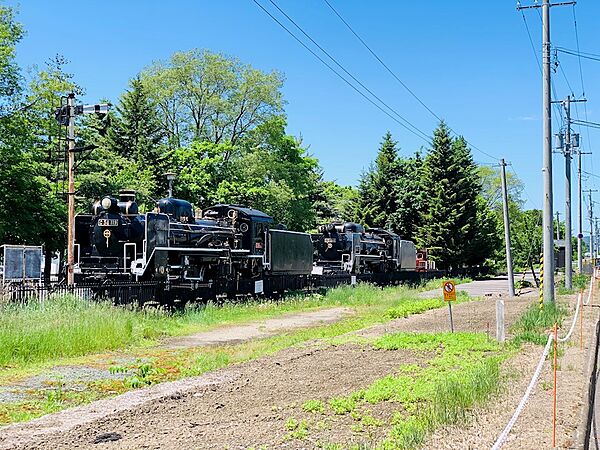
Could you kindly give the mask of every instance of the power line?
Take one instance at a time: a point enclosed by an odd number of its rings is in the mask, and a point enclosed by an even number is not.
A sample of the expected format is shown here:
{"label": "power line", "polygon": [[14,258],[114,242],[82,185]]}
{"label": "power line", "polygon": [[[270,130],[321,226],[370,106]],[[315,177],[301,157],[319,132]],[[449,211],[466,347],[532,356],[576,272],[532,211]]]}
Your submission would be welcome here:
{"label": "power line", "polygon": [[[534,43],[532,38],[530,29],[525,15],[523,9],[520,10],[527,33],[528,37],[540,74],[542,74],[542,68],[540,60]],[[561,122],[561,128],[563,120],[564,121],[562,108],[558,104],[554,104],[556,112],[559,114]],[[551,91],[553,95],[557,92],[553,79],[551,79]],[[541,13],[538,8],[538,16],[540,20],[540,23],[542,23]]]}
{"label": "power line", "polygon": [[439,121],[443,120],[421,100],[388,66],[372,49],[365,41],[351,26],[331,4],[328,0],[323,0],[325,3],[351,32],[371,54],[396,80],[400,84],[433,116]]}
{"label": "power line", "polygon": [[[400,113],[390,106],[351,73],[314,39],[283,10],[272,0],[268,1],[282,14],[307,38],[338,67],[367,92],[401,120],[405,123],[404,128],[409,127],[413,129],[413,133],[425,140],[429,145],[430,143],[429,136],[421,130],[400,114]],[[257,0],[253,0],[257,5]],[[266,12],[266,8],[262,8]],[[271,17],[274,17],[270,14]]]}
{"label": "power line", "polygon": [[573,120],[573,123],[577,125],[594,128],[600,128],[600,123],[592,122],[585,120]]}
{"label": "power line", "polygon": [[[575,8],[575,4],[572,5],[572,10],[574,25],[575,35],[576,39],[577,53],[580,53],[579,39],[577,23]],[[585,89],[583,75],[581,60],[581,56],[579,56],[578,59],[579,66],[580,78],[582,89],[582,96],[585,97]]]}
{"label": "power line", "polygon": [[600,61],[600,55],[591,54],[587,54],[577,51],[567,49],[560,47],[555,47],[556,50],[562,53],[563,53],[578,57],[579,59],[583,58],[596,61]]}
{"label": "power line", "polygon": [[419,133],[416,132],[403,123],[387,111],[374,101],[342,75],[326,61],[291,31],[256,0],[252,0],[255,4],[283,29],[301,45],[337,76],[345,82],[349,86],[366,100],[401,126],[411,133],[424,140],[427,144],[431,145],[431,141],[429,139],[424,133],[417,129]]}
{"label": "power line", "polygon": [[[523,191],[529,202],[533,205],[535,209],[540,209],[537,203],[533,201],[524,185],[523,186]],[[511,164],[510,163],[510,167],[513,173],[517,179],[521,180],[521,178],[516,172],[513,165]]]}
{"label": "power line", "polygon": [[538,66],[540,73],[542,72],[542,69],[538,54],[537,53],[531,34],[528,24],[528,23],[523,10],[519,11],[521,12],[524,23],[528,36],[531,47],[534,54],[534,57]]}
{"label": "power line", "polygon": [[[444,120],[430,108],[406,85],[374,51],[366,42],[351,26],[343,17],[332,5],[328,0],[323,0],[326,4],[342,22],[361,43],[371,54],[396,80],[400,85],[410,93],[412,97],[416,99],[432,116],[440,122]],[[484,151],[465,139],[465,142],[472,148],[494,160],[498,160],[499,158]],[[448,125],[448,130],[457,136],[460,135]]]}
{"label": "power line", "polygon": [[[573,18],[575,35],[576,39],[576,43],[577,53],[581,55],[580,49],[578,30],[576,14],[575,3],[572,8],[572,12]],[[582,90],[582,97],[586,98],[585,97],[585,89],[583,73],[581,61],[581,56],[577,57],[579,64],[580,78]],[[591,144],[590,131],[589,126],[586,130],[590,152],[591,150]],[[587,102],[584,102],[584,112],[585,120],[588,121]],[[594,172],[593,167],[593,157],[592,155],[590,165],[591,163],[592,172]],[[597,54],[593,56],[598,56]]]}

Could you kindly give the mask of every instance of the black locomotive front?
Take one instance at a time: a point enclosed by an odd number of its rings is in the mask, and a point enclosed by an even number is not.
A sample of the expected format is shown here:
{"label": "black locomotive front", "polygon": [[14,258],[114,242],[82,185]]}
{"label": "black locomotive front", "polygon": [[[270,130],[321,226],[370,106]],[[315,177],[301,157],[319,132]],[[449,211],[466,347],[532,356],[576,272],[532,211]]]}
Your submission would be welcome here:
{"label": "black locomotive front", "polygon": [[401,240],[399,236],[392,232],[376,228],[367,230],[360,224],[348,222],[346,223],[332,223],[320,226],[317,234],[313,235],[313,243],[315,251],[315,263],[317,267],[322,267],[325,272],[346,272],[354,274],[390,272],[414,269],[415,253],[413,242]]}
{"label": "black locomotive front", "polygon": [[76,279],[89,281],[110,276],[122,279],[130,279],[129,266],[136,257],[144,239],[144,216],[138,214],[138,206],[135,200],[135,192],[126,190],[120,193],[119,199],[107,196],[93,204],[91,214],[78,214],[75,219]]}

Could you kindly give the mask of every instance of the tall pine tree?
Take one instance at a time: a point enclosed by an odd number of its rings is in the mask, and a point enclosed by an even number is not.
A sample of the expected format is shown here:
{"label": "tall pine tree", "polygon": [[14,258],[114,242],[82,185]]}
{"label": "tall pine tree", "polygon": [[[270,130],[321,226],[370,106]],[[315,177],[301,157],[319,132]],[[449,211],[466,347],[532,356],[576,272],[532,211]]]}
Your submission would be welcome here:
{"label": "tall pine tree", "polygon": [[139,76],[130,80],[130,90],[126,91],[121,97],[119,104],[116,108],[118,116],[113,119],[113,123],[107,134],[106,143],[107,148],[137,163],[146,164],[156,163],[160,159],[161,143],[163,136],[155,107],[150,100]]}
{"label": "tall pine tree", "polygon": [[400,174],[400,168],[396,144],[389,131],[385,134],[375,161],[371,166],[368,171],[363,174],[359,183],[359,196],[357,204],[357,220],[371,227],[380,227],[394,230],[398,227],[394,222],[394,215],[397,209],[397,204],[395,192],[395,185]]}
{"label": "tall pine tree", "polygon": [[423,159],[418,151],[413,157],[399,160],[399,176],[394,186],[394,193],[396,200],[396,210],[392,213],[395,227],[394,230],[404,239],[414,240],[415,235],[421,224],[421,213],[423,206],[423,198],[421,186],[421,179],[423,167]]}
{"label": "tall pine tree", "polygon": [[464,139],[460,138],[453,140],[446,124],[442,122],[434,132],[433,145],[424,162],[422,178],[422,189],[424,202],[422,216],[422,223],[416,234],[418,245],[430,249],[431,258],[436,260],[440,268],[456,268],[468,262],[477,233],[477,198],[480,189],[476,172],[476,167]]}

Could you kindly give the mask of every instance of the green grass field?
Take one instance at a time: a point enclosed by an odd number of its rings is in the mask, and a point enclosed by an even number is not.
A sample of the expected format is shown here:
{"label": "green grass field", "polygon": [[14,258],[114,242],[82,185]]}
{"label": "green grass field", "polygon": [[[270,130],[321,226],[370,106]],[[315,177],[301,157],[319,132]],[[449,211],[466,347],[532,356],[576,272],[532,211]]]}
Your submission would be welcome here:
{"label": "green grass field", "polygon": [[[135,310],[123,307],[117,307],[105,302],[89,302],[70,296],[56,296],[44,301],[30,301],[26,303],[0,305],[0,367],[16,367],[68,357],[80,356],[96,352],[151,345],[161,337],[191,334],[221,325],[265,319],[283,314],[339,306],[354,308],[361,317],[380,316],[381,321],[416,313],[443,305],[441,301],[418,299],[418,292],[440,284],[439,279],[416,289],[401,286],[382,289],[368,284],[362,284],[355,287],[344,286],[330,290],[324,295],[317,294],[291,296],[279,301],[253,301],[245,303],[228,303],[218,306],[212,304],[191,306],[180,312],[170,314],[160,310]],[[393,308],[399,308],[394,315]]]}

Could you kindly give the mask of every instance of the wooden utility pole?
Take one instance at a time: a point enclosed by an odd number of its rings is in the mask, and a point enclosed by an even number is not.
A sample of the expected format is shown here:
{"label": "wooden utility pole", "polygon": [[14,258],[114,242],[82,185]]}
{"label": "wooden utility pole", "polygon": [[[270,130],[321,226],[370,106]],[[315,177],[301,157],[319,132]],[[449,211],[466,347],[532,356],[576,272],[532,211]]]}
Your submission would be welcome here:
{"label": "wooden utility pole", "polygon": [[55,111],[55,115],[56,119],[62,126],[66,126],[67,130],[68,190],[67,194],[68,200],[67,248],[67,263],[66,272],[68,285],[74,285],[74,280],[75,258],[74,246],[75,216],[75,153],[79,151],[88,150],[95,147],[77,149],[75,146],[75,116],[81,114],[96,114],[103,115],[107,113],[111,104],[79,105],[75,106],[75,93],[70,93],[67,97],[67,104],[60,107]]}
{"label": "wooden utility pole", "polygon": [[67,244],[67,285],[74,285],[74,233],[75,211],[75,192],[74,177],[75,155],[75,97],[74,93],[70,93],[67,99],[68,135],[68,221]]}

